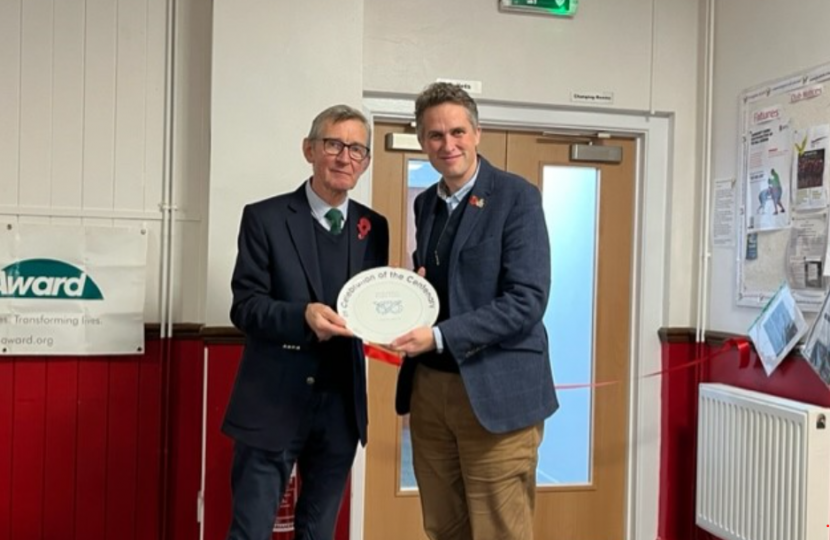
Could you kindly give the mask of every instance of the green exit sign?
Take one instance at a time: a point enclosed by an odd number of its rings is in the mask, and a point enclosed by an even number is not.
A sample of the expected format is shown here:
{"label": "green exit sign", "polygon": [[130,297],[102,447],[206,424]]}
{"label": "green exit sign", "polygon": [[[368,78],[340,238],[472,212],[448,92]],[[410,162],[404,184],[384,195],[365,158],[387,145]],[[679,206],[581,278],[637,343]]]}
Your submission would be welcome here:
{"label": "green exit sign", "polygon": [[553,15],[557,16],[572,17],[577,11],[579,0],[500,0],[500,9],[503,11],[513,11],[528,12]]}

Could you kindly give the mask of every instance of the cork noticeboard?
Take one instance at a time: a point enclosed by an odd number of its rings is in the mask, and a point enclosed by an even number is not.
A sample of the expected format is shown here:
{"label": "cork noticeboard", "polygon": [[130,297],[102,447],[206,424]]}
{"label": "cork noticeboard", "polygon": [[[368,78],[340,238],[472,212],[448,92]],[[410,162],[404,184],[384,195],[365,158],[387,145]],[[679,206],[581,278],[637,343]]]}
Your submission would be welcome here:
{"label": "cork noticeboard", "polygon": [[736,256],[737,304],[744,306],[764,306],[784,282],[789,284],[798,303],[805,311],[818,311],[830,283],[830,277],[825,276],[828,229],[828,174],[830,164],[830,63],[751,88],[740,94],[739,121],[740,144],[739,149],[738,235]]}

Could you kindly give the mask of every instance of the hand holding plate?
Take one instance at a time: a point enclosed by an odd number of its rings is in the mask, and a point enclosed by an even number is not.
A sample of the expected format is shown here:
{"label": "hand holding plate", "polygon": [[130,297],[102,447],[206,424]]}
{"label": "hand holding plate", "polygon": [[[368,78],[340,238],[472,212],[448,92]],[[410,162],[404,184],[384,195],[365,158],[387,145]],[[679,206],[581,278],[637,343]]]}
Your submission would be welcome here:
{"label": "hand holding plate", "polygon": [[309,326],[320,341],[325,341],[335,336],[353,337],[353,333],[347,328],[345,320],[327,305],[320,303],[309,303],[306,308],[305,313],[305,319]]}
{"label": "hand holding plate", "polygon": [[413,357],[436,348],[435,338],[431,327],[421,326],[403,335],[396,339],[391,343],[391,347],[395,350],[408,356]]}

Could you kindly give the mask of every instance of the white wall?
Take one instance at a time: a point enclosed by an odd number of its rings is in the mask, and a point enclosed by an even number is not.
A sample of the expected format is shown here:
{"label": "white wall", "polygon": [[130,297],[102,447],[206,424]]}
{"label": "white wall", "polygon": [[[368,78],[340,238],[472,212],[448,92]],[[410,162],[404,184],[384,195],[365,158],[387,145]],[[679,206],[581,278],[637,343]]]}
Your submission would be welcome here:
{"label": "white wall", "polygon": [[[117,9],[114,3],[97,2],[85,9],[84,4],[4,0],[0,5],[0,129],[0,214],[4,220],[22,223],[36,223],[147,226],[150,230],[150,246],[157,245],[160,217],[157,207],[161,194],[165,16],[163,0],[127,0]],[[156,319],[156,298],[149,293],[146,308],[149,321]],[[158,280],[158,265],[148,267],[149,292]]]}
{"label": "white wall", "polygon": [[174,322],[202,322],[204,318],[207,265],[208,201],[210,178],[210,144],[212,5],[204,0],[176,0],[176,24],[174,77],[173,128],[172,140],[173,148],[172,173],[173,181],[173,204],[179,208],[173,242],[175,256],[172,295]]}
{"label": "white wall", "polygon": [[[738,118],[739,112],[738,95],[747,88],[830,61],[826,25],[830,17],[830,3],[825,0],[804,0],[786,5],[770,0],[728,0],[717,2],[716,23],[713,138],[712,143],[713,179],[732,178],[738,174]],[[757,308],[740,308],[735,305],[735,249],[713,249],[710,293],[709,328],[717,330],[744,334],[759,312]]]}
{"label": "white wall", "polygon": [[[0,209],[0,220],[14,223],[81,224],[107,226],[145,227],[150,231],[145,316],[148,322],[159,321],[159,300],[162,180],[164,168],[164,126],[166,66],[165,34],[168,19],[165,0],[98,0],[85,3],[18,0],[0,0]],[[205,127],[190,122],[193,117],[206,118],[206,102],[184,84],[176,99],[181,106],[176,113],[176,170],[173,176],[180,210],[179,245],[198,246],[206,179],[203,169],[206,162]],[[210,45],[203,32],[190,33],[190,25],[209,18],[209,6],[199,0],[179,0],[179,9],[189,15],[180,17],[181,51],[197,53],[178,58],[180,80],[198,84],[199,70],[203,72],[201,87],[206,88],[204,73]],[[175,289],[176,320],[196,320],[201,289],[195,279],[187,286]],[[185,261],[181,250],[176,255],[178,266],[188,272],[204,266],[194,256]]]}
{"label": "white wall", "polygon": [[483,82],[483,98],[534,103],[569,104],[571,91],[614,91],[616,108],[648,110],[651,36],[651,0],[599,0],[581,3],[577,15],[572,19],[498,12],[496,0],[487,3],[477,0],[421,0],[417,2],[392,2],[385,0],[366,0],[365,87],[370,91],[416,93],[439,77],[479,80]]}
{"label": "white wall", "polygon": [[[483,81],[482,101],[571,107],[570,91],[613,91],[616,103],[603,110],[646,115],[650,110],[673,116],[671,197],[670,292],[665,319],[667,326],[692,323],[696,213],[699,2],[684,0],[598,0],[583,3],[573,20],[497,12],[496,2],[482,3],[477,0],[398,2],[375,0],[330,0],[290,4],[266,0],[216,1],[213,7],[199,0],[178,0],[173,131],[173,175],[177,208],[174,302],[175,320],[227,325],[230,297],[229,282],[241,207],[246,203],[295,188],[310,173],[299,147],[315,113],[338,101],[360,107],[365,92],[412,96],[439,76]],[[0,9],[0,149],[0,217],[34,221],[104,223],[147,223],[152,230],[147,320],[157,320],[161,177],[163,165],[164,30],[165,0],[97,0],[84,9],[75,4],[1,0]]]}
{"label": "white wall", "polygon": [[368,92],[413,95],[438,77],[482,81],[484,91],[478,100],[572,107],[571,91],[612,91],[615,102],[609,109],[625,113],[643,114],[652,110],[673,115],[673,174],[671,180],[671,223],[670,300],[666,308],[666,325],[691,325],[694,269],[698,143],[697,133],[699,1],[684,0],[597,0],[581,3],[577,15],[571,20],[521,14],[498,12],[496,1],[462,0],[421,0],[417,2],[391,2],[384,0],[365,0],[366,18],[364,68],[365,88]]}
{"label": "white wall", "polygon": [[230,277],[236,253],[236,238],[243,204],[297,188],[310,174],[310,168],[302,156],[301,141],[307,134],[313,117],[326,107],[338,103],[361,107],[363,83],[363,0],[319,0],[312,2],[282,2],[270,0],[215,0],[213,21],[212,128],[207,276],[206,323],[227,326],[230,301]]}

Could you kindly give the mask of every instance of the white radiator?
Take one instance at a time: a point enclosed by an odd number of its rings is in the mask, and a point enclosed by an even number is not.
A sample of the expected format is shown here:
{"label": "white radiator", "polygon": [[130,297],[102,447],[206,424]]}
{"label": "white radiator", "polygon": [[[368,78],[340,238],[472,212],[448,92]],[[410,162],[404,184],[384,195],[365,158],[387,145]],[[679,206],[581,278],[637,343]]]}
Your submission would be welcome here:
{"label": "white radiator", "polygon": [[830,532],[830,430],[827,426],[830,409],[719,384],[701,384],[699,393],[696,508],[696,522],[698,526],[725,540],[827,540]]}

